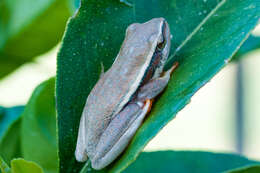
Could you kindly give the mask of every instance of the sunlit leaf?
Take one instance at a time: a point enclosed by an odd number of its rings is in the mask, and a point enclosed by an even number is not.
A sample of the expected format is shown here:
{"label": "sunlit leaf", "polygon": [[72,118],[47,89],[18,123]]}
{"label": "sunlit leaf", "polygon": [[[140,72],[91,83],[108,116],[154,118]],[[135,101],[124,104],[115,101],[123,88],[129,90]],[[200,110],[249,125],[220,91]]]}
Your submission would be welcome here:
{"label": "sunlit leaf", "polygon": [[71,15],[71,11],[67,0],[36,0],[32,1],[24,0],[1,0],[0,5],[0,70],[0,79],[6,75],[11,72],[18,67],[26,62],[31,61],[34,57],[47,51],[54,47],[61,39],[64,31],[67,19]]}
{"label": "sunlit leaf", "polygon": [[27,161],[23,159],[13,159],[11,162],[11,172],[14,173],[43,173],[43,171],[41,167],[35,163],[30,161]]}
{"label": "sunlit leaf", "polygon": [[22,151],[23,157],[27,160],[33,161],[39,164],[43,169],[45,173],[57,173],[58,167],[57,143],[56,138],[56,117],[55,100],[54,93],[55,79],[51,78],[38,86],[33,93],[30,99],[25,108],[22,118],[21,136],[22,138]]}

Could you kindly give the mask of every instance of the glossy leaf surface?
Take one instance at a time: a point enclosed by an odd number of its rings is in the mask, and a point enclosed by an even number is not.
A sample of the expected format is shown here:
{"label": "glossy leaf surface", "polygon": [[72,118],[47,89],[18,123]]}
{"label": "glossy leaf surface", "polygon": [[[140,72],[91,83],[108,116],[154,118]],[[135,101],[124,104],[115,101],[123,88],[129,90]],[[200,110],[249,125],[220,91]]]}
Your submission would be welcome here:
{"label": "glossy leaf surface", "polygon": [[166,172],[197,173],[207,172],[210,173],[224,172],[228,170],[244,166],[259,164],[259,162],[251,160],[241,156],[233,154],[219,153],[215,153],[196,151],[159,151],[157,152],[144,152],[140,154],[136,161],[127,168],[124,172],[127,173],[144,173],[155,172],[153,173]]}

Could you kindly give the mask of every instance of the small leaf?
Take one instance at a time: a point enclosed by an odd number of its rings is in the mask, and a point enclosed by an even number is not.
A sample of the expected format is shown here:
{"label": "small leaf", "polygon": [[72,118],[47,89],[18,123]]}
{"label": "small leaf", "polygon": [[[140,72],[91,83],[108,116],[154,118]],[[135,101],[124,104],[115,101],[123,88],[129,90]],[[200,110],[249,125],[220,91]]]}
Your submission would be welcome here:
{"label": "small leaf", "polygon": [[208,172],[212,173],[216,172],[221,172],[243,166],[247,166],[260,163],[259,162],[251,160],[241,156],[233,154],[219,153],[215,153],[196,151],[159,151],[157,152],[144,152],[140,154],[136,161],[123,171],[126,173],[147,173],[154,172],[152,173],[166,172],[197,173]]}
{"label": "small leaf", "polygon": [[9,164],[12,158],[17,157],[21,157],[20,138],[20,134],[21,116],[24,109],[24,106],[16,106],[8,108],[0,107],[0,153],[4,160]]}
{"label": "small leaf", "polygon": [[27,160],[33,161],[41,165],[43,169],[46,173],[56,173],[58,168],[57,142],[56,139],[56,117],[55,100],[54,93],[55,79],[51,78],[38,86],[33,93],[29,101],[26,106],[23,114],[22,123],[21,133],[22,139],[22,151],[23,157]]}
{"label": "small leaf", "polygon": [[27,161],[23,159],[13,159],[11,162],[11,172],[14,173],[43,173],[43,171],[41,167],[35,163],[31,161]]}
{"label": "small leaf", "polygon": [[5,135],[8,130],[12,125],[14,122],[18,120],[22,113],[24,109],[24,106],[18,106],[7,108],[1,107],[0,105],[0,142]]}
{"label": "small leaf", "polygon": [[54,47],[61,39],[65,28],[66,22],[71,13],[68,6],[68,2],[65,0],[34,0],[33,2],[26,0],[2,0],[0,6],[0,53],[0,79],[27,61],[31,61],[34,57],[47,51]]}

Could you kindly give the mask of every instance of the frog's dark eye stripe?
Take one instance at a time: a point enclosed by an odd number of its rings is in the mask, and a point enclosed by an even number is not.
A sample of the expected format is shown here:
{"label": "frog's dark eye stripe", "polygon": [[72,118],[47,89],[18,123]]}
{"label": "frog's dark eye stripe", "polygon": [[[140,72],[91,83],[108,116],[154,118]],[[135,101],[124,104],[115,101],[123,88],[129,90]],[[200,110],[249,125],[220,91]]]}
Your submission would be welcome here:
{"label": "frog's dark eye stripe", "polygon": [[163,35],[162,33],[163,38],[162,42],[158,43],[157,48],[160,52],[165,46],[166,44],[166,42],[165,36],[166,32],[165,34],[166,26],[165,22],[163,22],[162,31]]}

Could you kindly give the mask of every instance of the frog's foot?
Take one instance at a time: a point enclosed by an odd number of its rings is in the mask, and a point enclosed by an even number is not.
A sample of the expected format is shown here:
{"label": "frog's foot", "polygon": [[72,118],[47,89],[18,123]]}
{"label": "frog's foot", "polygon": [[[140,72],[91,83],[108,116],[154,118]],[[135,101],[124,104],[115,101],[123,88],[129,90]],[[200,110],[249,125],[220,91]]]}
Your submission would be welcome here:
{"label": "frog's foot", "polygon": [[149,101],[149,107],[147,112],[149,113],[151,110],[153,101],[155,100],[153,99],[147,99],[145,103],[148,103]]}
{"label": "frog's foot", "polygon": [[123,151],[126,147],[141,124],[145,116],[149,111],[151,105],[151,101],[147,100],[143,105],[139,105],[139,103],[130,103],[117,115],[111,121],[109,125],[103,133],[97,146],[95,151],[96,155],[92,158],[90,158],[92,163],[93,168],[98,170],[103,168],[109,164],[117,158]]}
{"label": "frog's foot", "polygon": [[172,67],[168,70],[164,72],[163,76],[167,75],[171,75],[176,68],[178,67],[179,63],[177,62],[175,62]]}
{"label": "frog's foot", "polygon": [[76,147],[75,154],[76,160],[80,162],[84,162],[88,159],[86,151],[87,142],[86,141],[86,122],[84,114],[81,118],[80,123],[78,135]]}

